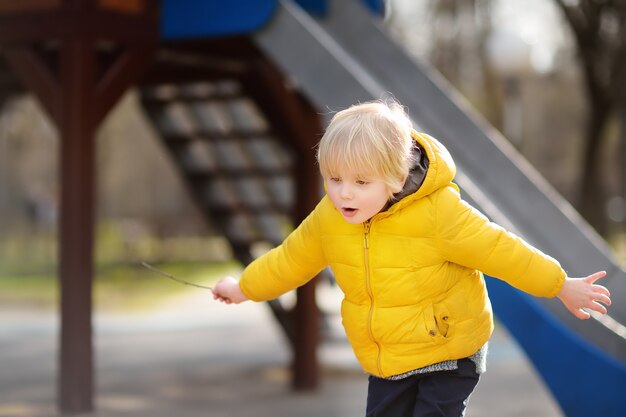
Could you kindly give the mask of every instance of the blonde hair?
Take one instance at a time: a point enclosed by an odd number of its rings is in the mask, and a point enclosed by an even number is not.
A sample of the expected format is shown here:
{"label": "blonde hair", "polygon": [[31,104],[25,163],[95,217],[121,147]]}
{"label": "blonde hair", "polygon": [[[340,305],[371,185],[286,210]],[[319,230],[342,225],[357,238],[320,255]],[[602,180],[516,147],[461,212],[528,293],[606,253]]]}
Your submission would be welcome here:
{"label": "blonde hair", "polygon": [[412,124],[402,105],[394,101],[373,101],[352,106],[335,114],[318,145],[317,158],[322,176],[327,179],[338,176],[340,171],[345,169],[354,172],[383,180],[387,185],[390,197],[396,192],[400,190],[413,162],[412,157],[413,140],[411,136]]}

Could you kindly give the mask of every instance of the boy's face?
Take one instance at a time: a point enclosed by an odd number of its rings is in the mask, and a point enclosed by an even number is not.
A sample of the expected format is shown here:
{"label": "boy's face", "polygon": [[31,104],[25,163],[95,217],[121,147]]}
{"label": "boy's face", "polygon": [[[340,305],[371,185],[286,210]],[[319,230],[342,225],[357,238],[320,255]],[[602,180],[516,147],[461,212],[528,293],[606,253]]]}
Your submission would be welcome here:
{"label": "boy's face", "polygon": [[369,178],[356,173],[348,172],[342,172],[338,175],[330,178],[325,178],[328,195],[334,205],[348,223],[359,224],[368,220],[376,214],[381,211],[388,201],[389,197],[387,184],[383,180],[375,178]]}

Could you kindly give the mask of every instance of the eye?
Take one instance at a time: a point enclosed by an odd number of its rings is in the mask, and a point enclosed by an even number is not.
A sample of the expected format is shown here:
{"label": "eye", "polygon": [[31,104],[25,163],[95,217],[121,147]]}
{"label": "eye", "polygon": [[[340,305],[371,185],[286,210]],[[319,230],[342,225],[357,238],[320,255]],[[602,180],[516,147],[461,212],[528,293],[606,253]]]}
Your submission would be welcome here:
{"label": "eye", "polygon": [[338,177],[331,177],[330,180],[332,182],[341,182],[341,179]]}
{"label": "eye", "polygon": [[358,180],[355,182],[359,185],[365,185],[369,184],[369,181],[365,180]]}

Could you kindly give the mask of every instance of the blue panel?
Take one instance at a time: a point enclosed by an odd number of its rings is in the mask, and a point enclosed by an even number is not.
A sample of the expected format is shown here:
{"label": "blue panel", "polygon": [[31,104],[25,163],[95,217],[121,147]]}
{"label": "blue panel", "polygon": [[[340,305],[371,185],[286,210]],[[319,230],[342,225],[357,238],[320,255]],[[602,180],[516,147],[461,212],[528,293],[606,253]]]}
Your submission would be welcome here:
{"label": "blue panel", "polygon": [[[323,16],[328,12],[328,7],[327,0],[295,0],[301,7],[310,13],[319,16]],[[370,10],[379,15],[384,15],[384,0],[361,0]],[[344,1],[342,0],[333,0],[336,1]]]}
{"label": "blue panel", "polygon": [[385,9],[384,0],[362,0],[370,9],[371,10],[375,13],[382,16],[384,13]]}
{"label": "blue panel", "polygon": [[161,0],[161,38],[166,40],[210,37],[214,36],[243,34],[251,32],[259,28],[270,19],[277,7],[277,0],[271,0]]}
{"label": "blue panel", "polygon": [[532,297],[515,289],[498,279],[487,278],[488,289],[495,313],[524,350],[568,417],[610,416],[614,417],[626,415],[626,365],[600,350],[579,336],[561,323]]}
{"label": "blue panel", "polygon": [[318,16],[324,16],[327,12],[327,0],[295,0],[295,2],[299,4],[299,6],[306,10],[308,12]]}

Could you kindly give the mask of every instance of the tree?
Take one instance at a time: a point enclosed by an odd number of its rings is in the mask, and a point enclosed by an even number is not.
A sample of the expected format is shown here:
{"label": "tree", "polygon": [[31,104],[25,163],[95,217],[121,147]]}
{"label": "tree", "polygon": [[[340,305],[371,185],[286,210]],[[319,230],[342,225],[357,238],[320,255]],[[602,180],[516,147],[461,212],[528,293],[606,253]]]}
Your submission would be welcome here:
{"label": "tree", "polygon": [[[620,120],[618,113],[620,108],[625,106],[626,96],[626,0],[555,0],[562,11],[574,37],[582,70],[584,84],[589,104],[589,111],[585,136],[582,166],[582,178],[578,204],[578,208],[582,215],[602,234],[606,234],[607,224],[604,212],[607,196],[603,189],[600,160],[599,155],[609,136],[608,127],[613,119],[619,124]],[[621,120],[623,129],[626,122]],[[620,140],[625,140],[623,134]]]}

